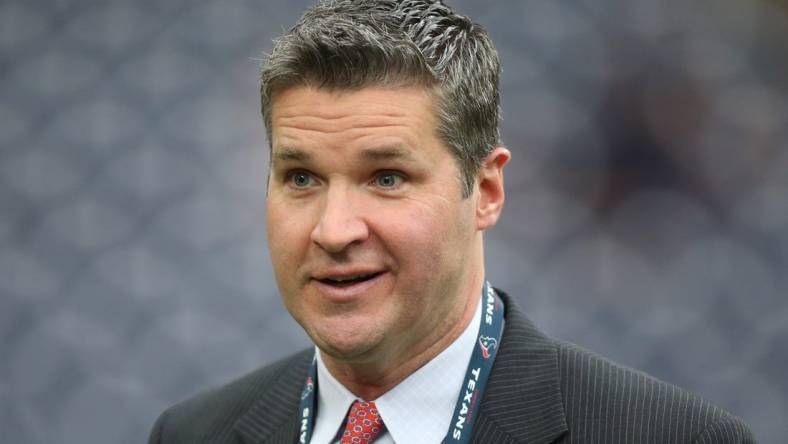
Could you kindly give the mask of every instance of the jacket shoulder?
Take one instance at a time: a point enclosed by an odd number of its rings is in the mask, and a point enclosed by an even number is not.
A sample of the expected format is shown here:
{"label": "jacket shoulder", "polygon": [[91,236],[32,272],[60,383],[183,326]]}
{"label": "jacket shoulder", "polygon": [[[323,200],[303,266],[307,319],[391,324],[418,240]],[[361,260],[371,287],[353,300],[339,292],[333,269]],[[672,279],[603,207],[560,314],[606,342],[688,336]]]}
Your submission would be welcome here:
{"label": "jacket shoulder", "polygon": [[699,396],[640,371],[623,366],[573,344],[556,340],[557,347],[562,395],[565,412],[572,440],[579,440],[583,442],[669,442],[679,443],[754,443],[753,436],[743,421]]}
{"label": "jacket shoulder", "polygon": [[[237,436],[233,429],[236,422],[273,386],[282,383],[284,378],[288,379],[287,384],[292,384],[294,392],[300,390],[300,385],[294,381],[304,381],[300,371],[311,359],[314,349],[308,349],[253,371],[226,384],[200,393],[193,397],[175,404],[160,415],[150,434],[149,443],[165,443],[169,444],[202,442],[221,443],[236,443]],[[293,369],[299,369],[299,375],[292,375]]]}

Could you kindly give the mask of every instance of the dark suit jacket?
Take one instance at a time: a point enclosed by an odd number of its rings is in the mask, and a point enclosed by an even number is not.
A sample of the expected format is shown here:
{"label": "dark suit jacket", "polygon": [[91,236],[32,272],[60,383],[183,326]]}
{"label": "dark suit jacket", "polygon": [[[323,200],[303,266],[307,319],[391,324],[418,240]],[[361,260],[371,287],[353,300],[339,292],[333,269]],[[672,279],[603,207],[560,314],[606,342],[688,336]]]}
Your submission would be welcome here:
{"label": "dark suit jacket", "polygon": [[[499,291],[506,305],[504,334],[474,428],[473,443],[509,443],[751,443],[755,440],[742,421],[699,397],[638,371],[626,368],[576,346],[547,337],[537,330],[508,296]],[[205,393],[170,408],[161,415],[151,432],[150,444],[230,444],[295,443],[299,424],[297,411],[300,395],[313,354],[313,350],[307,350],[258,370],[222,387]]]}

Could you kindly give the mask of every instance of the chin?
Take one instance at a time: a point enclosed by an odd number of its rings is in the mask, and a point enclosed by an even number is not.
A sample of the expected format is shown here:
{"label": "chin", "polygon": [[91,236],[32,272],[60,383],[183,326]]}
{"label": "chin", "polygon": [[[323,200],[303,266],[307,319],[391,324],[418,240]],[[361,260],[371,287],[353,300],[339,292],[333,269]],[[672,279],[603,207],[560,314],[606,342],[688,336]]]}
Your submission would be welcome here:
{"label": "chin", "polygon": [[360,333],[365,330],[358,330],[348,331],[344,330],[332,330],[325,332],[313,332],[310,336],[315,344],[325,353],[335,359],[347,361],[354,360],[367,355],[379,345],[380,339],[377,334],[367,331],[367,333]]}
{"label": "chin", "polygon": [[358,361],[365,356],[374,348],[375,345],[354,343],[334,343],[324,342],[322,343],[318,343],[318,348],[327,355],[336,360],[348,362],[353,361]]}

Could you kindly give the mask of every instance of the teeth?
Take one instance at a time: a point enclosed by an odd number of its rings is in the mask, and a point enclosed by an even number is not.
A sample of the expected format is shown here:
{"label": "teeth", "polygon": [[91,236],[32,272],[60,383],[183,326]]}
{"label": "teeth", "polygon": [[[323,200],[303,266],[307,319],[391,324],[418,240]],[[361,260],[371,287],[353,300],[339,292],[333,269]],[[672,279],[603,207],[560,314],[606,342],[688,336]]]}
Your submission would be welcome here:
{"label": "teeth", "polygon": [[366,274],[362,274],[364,275],[349,276],[345,277],[329,278],[329,280],[342,283],[343,282],[347,282],[349,281],[361,279],[366,277],[370,275]]}

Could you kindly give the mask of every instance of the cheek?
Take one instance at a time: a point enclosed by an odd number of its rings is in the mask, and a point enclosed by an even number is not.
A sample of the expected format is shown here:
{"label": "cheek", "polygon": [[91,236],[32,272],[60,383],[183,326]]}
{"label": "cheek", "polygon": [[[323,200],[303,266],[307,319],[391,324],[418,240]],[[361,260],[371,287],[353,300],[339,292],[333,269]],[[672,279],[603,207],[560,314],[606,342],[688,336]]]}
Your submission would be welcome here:
{"label": "cheek", "polygon": [[294,209],[270,203],[267,206],[266,225],[268,245],[272,262],[277,272],[284,271],[289,267],[293,267],[298,260],[302,257],[309,244],[311,229],[308,216]]}
{"label": "cheek", "polygon": [[458,220],[457,206],[441,202],[429,204],[422,201],[408,201],[389,207],[379,207],[374,213],[373,228],[400,265],[409,272],[428,278],[456,257],[455,250],[466,242],[458,242],[464,235],[463,223]]}

